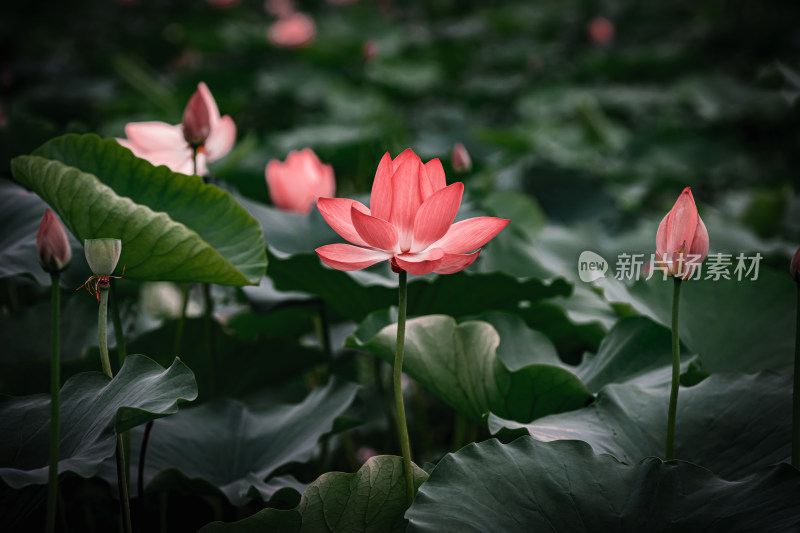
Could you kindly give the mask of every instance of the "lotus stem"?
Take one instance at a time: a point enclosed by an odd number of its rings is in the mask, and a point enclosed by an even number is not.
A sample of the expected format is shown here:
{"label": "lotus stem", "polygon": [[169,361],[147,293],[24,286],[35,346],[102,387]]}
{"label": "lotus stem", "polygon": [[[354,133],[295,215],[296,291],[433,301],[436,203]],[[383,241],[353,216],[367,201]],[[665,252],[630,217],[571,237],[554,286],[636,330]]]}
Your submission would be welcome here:
{"label": "lotus stem", "polygon": [[794,367],[793,396],[792,437],[792,465],[796,468],[800,469],[800,281],[797,284],[797,316],[796,337]]}
{"label": "lotus stem", "polygon": [[406,484],[406,500],[409,507],[414,501],[414,486],[410,445],[405,413],[402,386],[402,369],[404,350],[404,343],[406,319],[407,297],[407,271],[400,271],[399,278],[398,325],[397,330],[396,352],[394,364],[393,381],[396,411],[397,428],[403,460],[403,465]]}
{"label": "lotus stem", "polygon": [[672,380],[669,404],[667,433],[666,454],[666,460],[670,460],[674,459],[674,443],[677,403],[679,390],[680,370],[680,351],[679,328],[679,307],[681,279],[674,276],[672,315]]}
{"label": "lotus stem", "polygon": [[[110,299],[112,320],[117,347],[119,368],[121,369],[127,356],[126,347],[120,312],[119,298],[116,289],[116,283],[114,279],[109,279],[111,297]],[[122,434],[125,463],[125,468],[126,478],[130,479],[130,432],[127,431]]]}
{"label": "lotus stem", "polygon": [[60,425],[59,417],[60,411],[60,272],[51,272],[51,286],[52,290],[51,307],[51,371],[50,375],[51,395],[50,457],[48,477],[48,485],[46,515],[46,531],[50,533],[54,532],[58,497],[58,475],[59,459]]}
{"label": "lotus stem", "polygon": [[[127,476],[125,465],[125,460],[124,441],[123,436],[118,434],[117,437],[117,469],[118,485],[120,496],[120,502],[122,513],[122,522],[124,533],[132,533],[131,517],[128,491]],[[109,378],[113,379],[113,374],[110,363],[107,341],[107,313],[109,285],[98,285],[99,303],[98,321],[99,341],[101,363],[104,372]]]}

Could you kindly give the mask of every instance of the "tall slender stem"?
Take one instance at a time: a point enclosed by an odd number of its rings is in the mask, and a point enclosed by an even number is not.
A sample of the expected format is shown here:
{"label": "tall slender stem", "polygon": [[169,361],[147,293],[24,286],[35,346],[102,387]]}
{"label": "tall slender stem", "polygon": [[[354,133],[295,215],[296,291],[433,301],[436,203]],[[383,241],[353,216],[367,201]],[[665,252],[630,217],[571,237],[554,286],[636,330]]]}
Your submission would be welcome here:
{"label": "tall slender stem", "polygon": [[137,481],[137,489],[139,512],[139,520],[144,520],[145,509],[144,490],[144,469],[148,444],[154,421],[151,420],[146,423],[141,445],[138,464]]}
{"label": "tall slender stem", "polygon": [[99,347],[101,362],[103,371],[109,378],[113,378],[113,373],[111,368],[107,342],[107,315],[108,293],[108,286],[98,286],[99,300],[98,325]]}
{"label": "tall slender stem", "polygon": [[[127,354],[121,318],[119,300],[116,288],[116,283],[114,279],[109,279],[111,296],[110,299],[112,320],[118,355],[118,368],[121,369],[124,364]],[[122,434],[124,455],[125,459],[125,468],[126,478],[130,478],[130,432],[127,431]]]}
{"label": "tall slender stem", "polygon": [[112,321],[114,328],[115,338],[117,346],[119,367],[121,368],[127,356],[126,346],[124,338],[124,334],[121,319],[119,300],[117,293],[115,280],[111,279],[110,281],[111,303]]}
{"label": "tall slender stem", "polygon": [[674,277],[672,315],[672,381],[669,404],[667,433],[666,454],[666,460],[670,460],[674,459],[674,443],[677,403],[679,390],[680,368],[679,313],[679,304],[681,281],[679,277]]}
{"label": "tall slender stem", "polygon": [[117,435],[117,472],[119,493],[122,510],[123,531],[126,533],[132,533],[132,525],[129,498],[129,492],[127,478],[128,478],[125,466],[126,462],[124,440],[122,435]]}
{"label": "tall slender stem", "polygon": [[59,415],[60,411],[60,272],[51,272],[51,279],[52,294],[51,303],[51,403],[50,450],[50,459],[48,477],[48,486],[46,516],[46,532],[52,533],[55,529],[56,512],[57,508],[60,429]]}
{"label": "tall slender stem", "polygon": [[793,397],[792,436],[792,465],[796,468],[800,469],[800,281],[797,284],[797,314],[796,337],[794,367]]}
{"label": "tall slender stem", "polygon": [[[122,510],[123,529],[125,533],[132,533],[131,517],[130,510],[126,469],[125,464],[124,440],[122,435],[117,435],[117,469],[118,485],[120,496],[120,502]],[[107,343],[107,313],[109,285],[98,285],[99,299],[98,328],[101,363],[104,372],[108,377],[113,379],[113,374],[111,369]]]}
{"label": "tall slender stem", "polygon": [[395,399],[397,427],[403,459],[403,464],[406,483],[406,495],[407,507],[413,503],[414,495],[414,486],[410,445],[405,413],[402,386],[402,366],[403,362],[407,299],[407,271],[402,271],[399,275],[399,293],[397,339],[396,344],[396,352],[394,364],[393,383]]}

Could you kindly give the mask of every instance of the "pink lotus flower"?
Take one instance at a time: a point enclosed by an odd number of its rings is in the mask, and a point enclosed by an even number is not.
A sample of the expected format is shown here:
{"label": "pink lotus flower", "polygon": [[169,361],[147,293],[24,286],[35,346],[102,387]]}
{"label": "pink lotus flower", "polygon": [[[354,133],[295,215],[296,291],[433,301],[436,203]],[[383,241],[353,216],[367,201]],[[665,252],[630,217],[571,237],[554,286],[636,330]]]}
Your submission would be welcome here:
{"label": "pink lotus flower", "polygon": [[472,164],[470,156],[464,145],[461,143],[456,143],[453,149],[452,156],[452,165],[454,170],[459,173],[469,172],[472,168]]}
{"label": "pink lotus flower", "polygon": [[323,263],[335,269],[346,271],[359,270],[384,260],[390,260],[393,271],[421,275],[429,273],[448,274],[460,271],[474,262],[484,245],[508,224],[509,220],[490,217],[478,217],[453,223],[461,202],[464,186],[459,182],[447,186],[443,167],[437,158],[423,165],[420,159],[410,148],[393,160],[387,152],[379,164],[373,184],[369,209],[358,201],[341,198],[319,198],[317,207],[330,226],[340,235],[353,244],[332,244],[320,247],[316,251]]}
{"label": "pink lotus flower", "polygon": [[156,165],[165,165],[175,172],[186,174],[194,174],[193,153],[193,144],[198,147],[197,154],[197,175],[203,175],[207,173],[206,163],[218,160],[230,151],[236,139],[236,127],[230,116],[226,115],[221,117],[217,105],[206,84],[201,82],[190,100],[184,113],[184,123],[179,125],[171,125],[160,121],[136,122],[127,124],[125,128],[127,139],[116,139],[121,145],[131,150],[136,156],[147,160]]}
{"label": "pink lotus flower", "polygon": [[663,270],[668,274],[683,279],[689,279],[693,273],[707,256],[709,248],[709,237],[706,227],[698,213],[690,188],[686,187],[671,210],[662,220],[657,231],[656,242],[656,267]]}
{"label": "pink lotus flower", "polygon": [[615,28],[613,23],[609,19],[599,16],[592,19],[587,25],[587,32],[592,42],[599,46],[605,46],[609,44],[613,41],[615,34]]}
{"label": "pink lotus flower", "polygon": [[61,223],[51,209],[47,208],[39,227],[36,240],[39,260],[42,267],[46,272],[59,272],[67,268],[71,262],[72,252],[67,235]]}
{"label": "pink lotus flower", "polygon": [[332,197],[335,193],[335,182],[333,169],[330,165],[322,163],[314,152],[309,147],[299,151],[292,151],[287,157],[285,163],[273,158],[268,163],[265,170],[267,184],[273,204],[284,210],[305,214],[311,210],[318,198],[323,197]]}
{"label": "pink lotus flower", "polygon": [[316,28],[313,19],[302,13],[298,12],[294,12],[278,19],[269,29],[268,34],[269,40],[276,46],[287,48],[298,48],[308,44],[313,41],[316,33]]}
{"label": "pink lotus flower", "polygon": [[793,278],[796,282],[800,283],[800,247],[793,256],[790,265],[790,272]]}

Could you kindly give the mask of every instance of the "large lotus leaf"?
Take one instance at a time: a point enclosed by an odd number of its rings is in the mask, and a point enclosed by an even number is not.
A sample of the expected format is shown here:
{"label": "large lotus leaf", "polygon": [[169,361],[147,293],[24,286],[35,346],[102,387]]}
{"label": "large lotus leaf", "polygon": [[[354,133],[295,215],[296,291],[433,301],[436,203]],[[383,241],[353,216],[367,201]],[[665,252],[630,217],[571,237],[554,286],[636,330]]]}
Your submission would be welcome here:
{"label": "large lotus leaf", "polygon": [[232,285],[257,284],[266,269],[266,258],[260,226],[229,194],[212,185],[205,185],[200,177],[175,173],[163,166],[155,167],[112,140],[102,140],[94,135],[67,135],[53,139],[36,150],[33,155],[19,156],[12,161],[12,169],[16,179],[39,194],[58,214],[78,240],[107,237],[120,238],[123,245],[119,264],[125,266],[125,276],[133,279],[207,282]]}
{"label": "large lotus leaf", "polygon": [[[192,372],[179,359],[166,369],[143,355],[130,355],[121,370],[112,380],[98,372],[89,372],[70,377],[61,389],[61,403],[60,426],[61,430],[59,472],[75,472],[82,477],[93,477],[103,460],[114,455],[117,434],[149,421],[177,412],[179,400],[193,400],[198,393]],[[12,489],[31,484],[46,484],[48,478],[50,414],[50,402],[49,395],[0,399],[0,431],[4,436],[0,445],[0,476]]]}
{"label": "large lotus leaf", "polygon": [[317,247],[336,242],[345,242],[330,227],[316,208],[306,215],[283,211],[278,208],[265,205],[243,197],[237,196],[239,202],[261,225],[266,241],[270,248],[280,253],[294,254],[299,253],[313,253]]}
{"label": "large lotus leaf", "polygon": [[[306,489],[297,508],[290,510],[265,509],[246,519],[233,523],[214,522],[201,529],[201,533],[246,533],[250,532],[301,533],[321,532],[332,533],[384,533],[405,531],[407,523],[403,516],[405,509],[405,481],[401,458],[394,456],[376,456],[371,458],[355,473],[330,472],[322,475]],[[412,464],[415,488],[419,488],[428,476],[422,469]]]}
{"label": "large lotus leaf", "polygon": [[[573,371],[586,385],[589,390],[596,394],[604,385],[611,383],[632,383],[645,386],[671,382],[671,365],[672,361],[671,342],[671,331],[666,327],[656,323],[646,317],[637,316],[620,319],[603,340],[596,355],[587,354],[579,366],[573,367]],[[689,357],[684,353],[681,359],[681,368],[684,372],[696,357]]]}
{"label": "large lotus leaf", "polygon": [[[408,285],[408,315],[417,315],[437,313],[464,316],[491,310],[516,310],[521,302],[528,302],[559,295],[568,295],[572,287],[561,279],[546,281],[534,278],[518,279],[500,272],[482,274],[463,271],[455,274],[440,276],[410,277]],[[316,255],[299,254],[282,258],[275,255],[270,256],[270,275],[275,282],[276,288],[283,291],[302,291],[314,294],[323,300],[329,308],[344,317],[360,322],[371,312],[384,309],[397,304],[397,275],[391,276],[387,263],[384,271],[375,272],[371,271],[343,272],[324,267]]]}
{"label": "large lotus leaf", "polygon": [[[752,372],[762,370],[790,371],[793,365],[795,316],[795,285],[788,273],[776,272],[762,265],[757,280],[743,279],[691,281],[683,283],[680,298],[680,334],[682,342],[693,352],[699,354],[704,369],[713,372]],[[660,274],[652,279],[635,283],[628,292],[618,291],[609,294],[609,299],[628,302],[638,311],[667,326],[671,325],[672,279],[662,281]]]}
{"label": "large lotus leaf", "polygon": [[[675,457],[706,467],[726,479],[738,479],[768,465],[787,460],[791,453],[791,409],[792,381],[789,376],[770,373],[752,375],[713,375],[696,386],[680,389],[676,423]],[[489,416],[489,428],[494,434],[504,428],[515,430],[523,429],[538,440],[547,441],[576,439],[587,442],[599,453],[608,453],[629,465],[648,456],[663,456],[665,449],[669,386],[645,387],[627,384],[606,386],[599,394],[595,403],[579,411],[546,417],[529,424],[505,421],[493,415]]]}
{"label": "large lotus leaf", "polygon": [[[537,360],[535,352],[529,355],[530,364],[513,371],[497,356],[500,337],[492,324],[479,321],[469,321],[458,324],[450,316],[432,315],[409,320],[406,326],[403,370],[455,409],[481,423],[485,423],[485,415],[490,411],[511,419],[526,422],[545,415],[580,408],[593,398],[584,385],[574,374],[552,363],[552,354],[545,349],[542,360]],[[378,313],[365,322],[347,341],[348,345],[369,350],[389,364],[393,364],[396,344],[397,324],[388,325],[376,332],[377,328],[388,320],[388,315]]]}
{"label": "large lotus leaf", "polygon": [[[266,410],[253,410],[238,401],[220,400],[182,411],[178,415],[153,423],[146,454],[144,480],[149,489],[168,488],[185,483],[204,484],[222,492],[234,505],[245,505],[251,497],[258,495],[267,500],[276,489],[273,478],[267,479],[279,468],[290,463],[307,461],[313,456],[319,439],[333,430],[336,419],[343,416],[353,402],[359,387],[354,384],[333,379],[326,386],[313,390],[303,402],[295,405],[276,405]],[[142,429],[132,433],[132,468],[137,469]],[[297,483],[284,480],[286,485],[296,487]]]}
{"label": "large lotus leaf", "polygon": [[[36,242],[36,237],[41,220],[48,206],[41,198],[8,179],[0,179],[0,278],[18,275],[27,275],[32,277],[41,285],[50,285],[50,275],[42,269],[39,263]],[[61,274],[61,286],[75,288],[87,279],[92,274],[83,257],[83,246],[67,231],[67,235],[72,250],[73,260],[69,267]]]}
{"label": "large lotus leaf", "polygon": [[[510,370],[514,371],[531,364],[546,364],[560,367],[573,373],[582,380],[590,392],[595,393],[608,383],[635,383],[641,385],[650,385],[671,382],[671,335],[668,329],[645,317],[632,317],[620,319],[604,338],[596,355],[586,354],[580,365],[574,366],[562,362],[551,342],[541,332],[530,329],[519,316],[498,312],[481,314],[474,318],[491,323],[500,335],[500,344],[496,351],[497,355]],[[683,370],[687,370],[694,357],[687,357],[685,353],[680,364]]]}
{"label": "large lotus leaf", "polygon": [[785,464],[769,467],[738,482],[725,481],[704,468],[681,461],[664,462],[656,458],[648,458],[634,465],[623,464],[607,454],[596,455],[588,444],[577,441],[541,442],[524,435],[506,446],[495,439],[468,446],[443,458],[418,493],[415,501],[405,516],[410,520],[408,532],[461,533],[495,531],[511,532],[544,531],[562,532],[587,531],[635,532],[650,531],[794,531],[800,526],[800,472]]}

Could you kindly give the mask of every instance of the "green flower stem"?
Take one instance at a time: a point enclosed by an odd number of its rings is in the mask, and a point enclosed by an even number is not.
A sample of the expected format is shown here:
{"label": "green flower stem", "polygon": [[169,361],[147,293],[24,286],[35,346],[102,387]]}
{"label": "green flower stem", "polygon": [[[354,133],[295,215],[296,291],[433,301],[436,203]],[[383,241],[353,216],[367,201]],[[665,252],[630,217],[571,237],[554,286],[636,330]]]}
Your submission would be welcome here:
{"label": "green flower stem", "polygon": [[177,326],[173,352],[173,357],[178,357],[180,354],[180,350],[185,323],[188,304],[188,299],[190,284],[184,282],[181,286],[181,295],[182,297],[181,312]]}
{"label": "green flower stem", "polygon": [[800,469],[800,282],[797,282],[797,289],[798,293],[797,300],[797,316],[796,337],[794,367],[793,400],[792,433],[792,465],[796,468]]}
{"label": "green flower stem", "polygon": [[[121,320],[119,300],[116,288],[116,283],[114,279],[109,279],[110,287],[111,299],[110,297],[112,321],[114,327],[114,331],[118,354],[118,364],[121,369],[127,356],[126,346],[124,338],[124,334]],[[130,479],[130,432],[127,431],[122,434],[123,439],[126,477]]]}
{"label": "green flower stem", "polygon": [[[117,467],[118,483],[122,513],[123,529],[125,533],[132,533],[131,517],[130,510],[127,479],[125,464],[124,440],[122,435],[117,435]],[[109,287],[101,285],[98,288],[100,300],[98,316],[99,346],[100,350],[101,363],[104,372],[109,378],[113,379],[113,374],[111,368],[107,343],[107,311]]]}
{"label": "green flower stem", "polygon": [[99,342],[99,348],[102,368],[104,373],[110,378],[114,378],[110,363],[107,340],[107,318],[108,286],[98,286],[99,300],[98,326]]}
{"label": "green flower stem", "polygon": [[115,337],[117,345],[119,368],[121,368],[127,356],[126,346],[124,338],[124,334],[121,320],[119,300],[115,286],[116,284],[114,279],[110,280],[111,304],[112,320],[114,328]]}
{"label": "green flower stem", "polygon": [[51,415],[50,438],[50,459],[48,477],[48,486],[46,516],[46,532],[52,533],[55,529],[58,489],[58,477],[60,430],[59,418],[60,408],[60,272],[51,272],[51,279],[52,294],[51,303]]}
{"label": "green flower stem", "polygon": [[410,444],[405,413],[402,386],[402,366],[403,362],[407,299],[407,272],[403,271],[399,275],[399,295],[396,352],[394,364],[393,381],[398,435],[403,458],[403,464],[406,483],[406,500],[409,507],[413,503],[414,495],[414,488]]}
{"label": "green flower stem", "polygon": [[118,485],[122,510],[123,530],[126,533],[132,533],[132,527],[130,506],[129,499],[129,493],[126,470],[124,466],[126,463],[125,455],[124,440],[122,435],[117,435],[117,469]]}
{"label": "green flower stem", "polygon": [[137,477],[137,490],[140,513],[140,517],[144,515],[145,508],[144,495],[144,467],[146,459],[146,453],[150,435],[153,425],[154,420],[149,420],[145,426],[144,434],[142,439],[139,458]]}
{"label": "green flower stem", "polygon": [[666,460],[670,460],[674,459],[674,443],[677,403],[679,390],[680,368],[679,313],[679,303],[681,282],[680,278],[674,277],[672,315],[672,381],[669,404],[667,433],[666,454]]}

